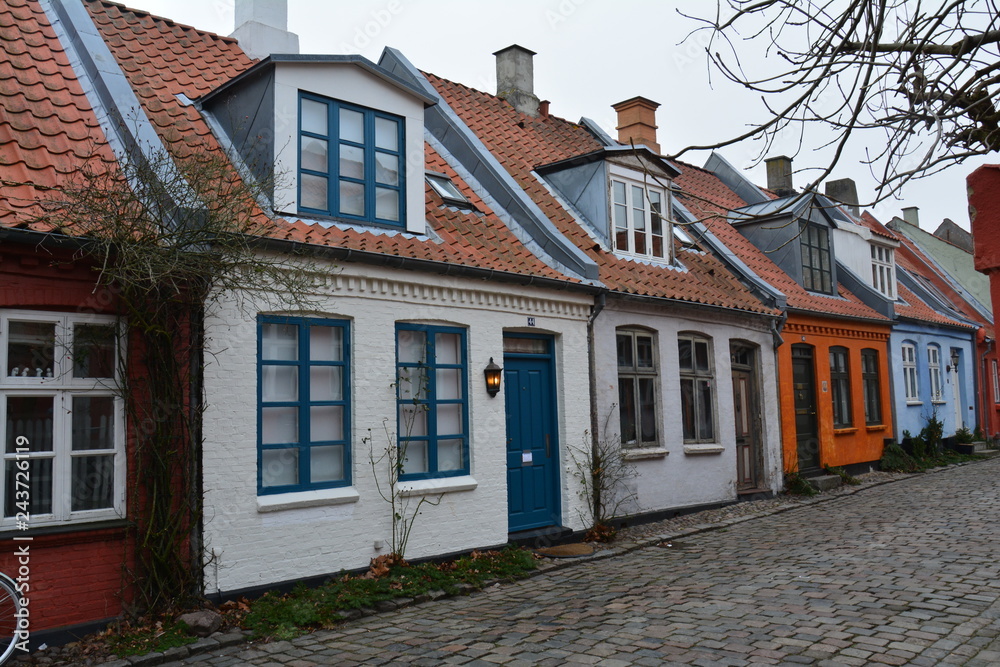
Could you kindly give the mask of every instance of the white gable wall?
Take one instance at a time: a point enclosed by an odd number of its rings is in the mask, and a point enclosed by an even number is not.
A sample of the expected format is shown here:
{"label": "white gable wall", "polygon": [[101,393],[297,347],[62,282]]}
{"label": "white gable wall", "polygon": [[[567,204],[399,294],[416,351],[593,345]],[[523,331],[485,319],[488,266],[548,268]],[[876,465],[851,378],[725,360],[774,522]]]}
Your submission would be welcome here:
{"label": "white gable wall", "polygon": [[275,206],[278,211],[297,212],[298,136],[298,104],[300,91],[307,92],[400,116],[405,119],[406,179],[405,203],[407,232],[423,233],[426,227],[424,201],[424,102],[414,97],[354,64],[342,63],[293,63],[281,62],[276,64],[275,79],[274,159],[276,179]]}

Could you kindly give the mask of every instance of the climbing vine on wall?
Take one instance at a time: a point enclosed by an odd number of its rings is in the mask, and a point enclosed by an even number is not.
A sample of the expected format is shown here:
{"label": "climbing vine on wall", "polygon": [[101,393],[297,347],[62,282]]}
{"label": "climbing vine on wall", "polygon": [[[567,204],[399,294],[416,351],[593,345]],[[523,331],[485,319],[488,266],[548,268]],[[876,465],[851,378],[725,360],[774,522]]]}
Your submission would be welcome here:
{"label": "climbing vine on wall", "polygon": [[201,454],[202,374],[206,317],[225,300],[238,299],[242,308],[255,310],[273,298],[306,307],[314,273],[301,256],[266,251],[261,244],[273,222],[260,207],[272,190],[273,181],[243,180],[221,150],[169,140],[170,153],[160,148],[136,149],[114,161],[100,157],[108,152],[98,146],[78,178],[54,195],[44,219],[61,234],[80,240],[80,257],[96,265],[97,283],[113,291],[122,326],[119,393],[125,406],[129,438],[128,516],[134,531],[134,557],[125,557],[126,582],[140,611],[168,608],[200,592],[202,555],[200,524],[202,519]]}

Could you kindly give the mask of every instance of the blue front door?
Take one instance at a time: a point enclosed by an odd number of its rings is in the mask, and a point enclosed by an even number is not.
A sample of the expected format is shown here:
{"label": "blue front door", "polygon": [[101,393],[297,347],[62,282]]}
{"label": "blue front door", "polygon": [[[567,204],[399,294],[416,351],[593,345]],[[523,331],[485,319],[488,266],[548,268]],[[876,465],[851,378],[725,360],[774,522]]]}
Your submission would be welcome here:
{"label": "blue front door", "polygon": [[[551,353],[543,354],[514,353],[504,356],[504,374],[506,403],[509,531],[513,532],[559,524],[558,466],[558,443],[556,426],[552,360]],[[551,341],[546,339],[544,349],[551,350]]]}

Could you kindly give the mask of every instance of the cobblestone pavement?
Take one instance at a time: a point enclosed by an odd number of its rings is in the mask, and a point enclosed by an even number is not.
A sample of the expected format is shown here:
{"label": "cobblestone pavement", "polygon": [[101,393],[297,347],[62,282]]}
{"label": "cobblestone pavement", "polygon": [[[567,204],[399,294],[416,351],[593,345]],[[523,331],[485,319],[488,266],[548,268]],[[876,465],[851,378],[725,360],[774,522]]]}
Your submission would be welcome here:
{"label": "cobblestone pavement", "polygon": [[546,665],[804,665],[1000,665],[1000,459],[992,459],[804,503],[780,506],[777,513],[739,521],[718,529],[672,537],[665,543],[553,569],[530,579],[465,597],[430,602],[358,620],[288,642],[235,646],[165,664],[289,666],[379,664]]}

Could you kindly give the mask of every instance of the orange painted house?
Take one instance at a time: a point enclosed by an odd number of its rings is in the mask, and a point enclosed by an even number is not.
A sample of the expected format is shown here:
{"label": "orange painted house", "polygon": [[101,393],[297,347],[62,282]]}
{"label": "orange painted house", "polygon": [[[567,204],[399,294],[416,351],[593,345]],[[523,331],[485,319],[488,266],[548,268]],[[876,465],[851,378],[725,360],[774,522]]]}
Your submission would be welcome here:
{"label": "orange painted house", "polygon": [[[884,439],[892,437],[891,395],[886,351],[889,338],[887,322],[835,319],[822,315],[790,310],[782,333],[785,343],[777,350],[782,414],[783,454],[786,472],[811,470],[828,466],[849,467],[877,462],[881,458]],[[847,380],[849,384],[848,422],[836,425],[832,395],[836,372],[830,363],[824,363],[833,353],[845,355],[850,365]],[[877,365],[877,395],[873,401],[866,400],[865,373],[860,366],[862,357],[873,354]]]}

